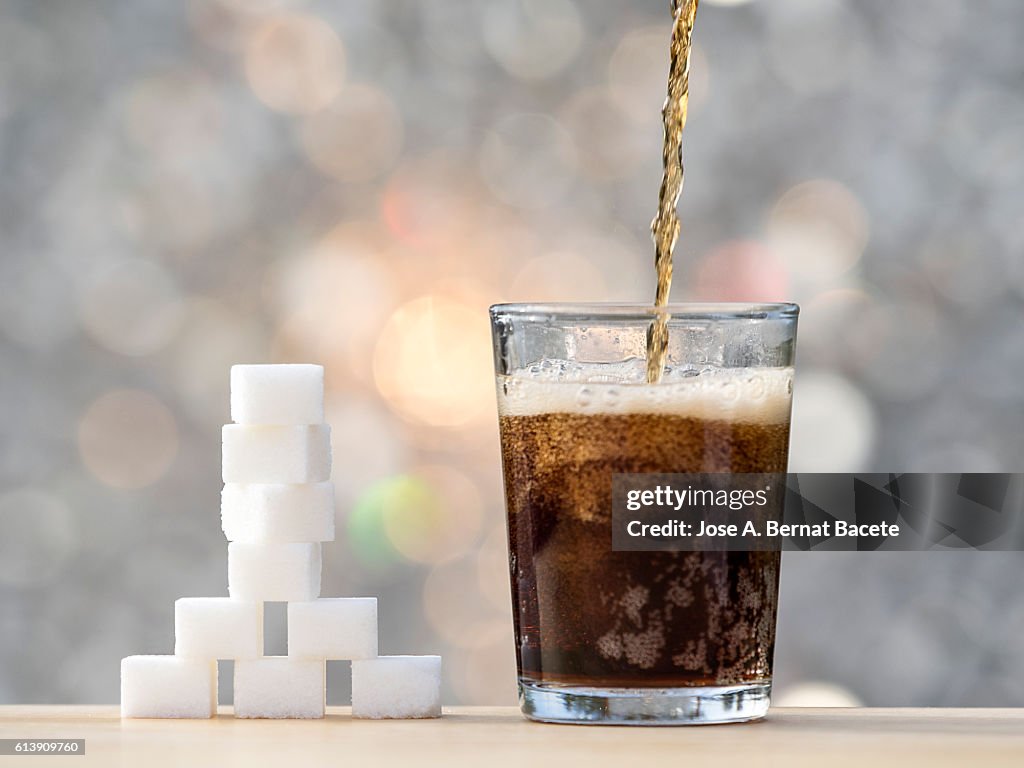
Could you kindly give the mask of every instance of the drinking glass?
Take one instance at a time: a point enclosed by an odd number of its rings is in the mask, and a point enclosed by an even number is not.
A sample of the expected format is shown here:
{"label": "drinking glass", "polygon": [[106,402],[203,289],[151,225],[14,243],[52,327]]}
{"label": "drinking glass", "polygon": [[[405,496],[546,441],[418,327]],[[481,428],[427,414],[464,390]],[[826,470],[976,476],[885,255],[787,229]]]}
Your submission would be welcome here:
{"label": "drinking glass", "polygon": [[[786,471],[798,306],[791,304],[682,304],[660,309],[642,305],[504,304],[490,308],[508,527],[513,612],[521,709],[528,718],[549,722],[667,724],[740,722],[764,717],[770,700],[780,557],[775,551],[624,552],[612,550],[612,476],[618,473],[777,473]],[[660,381],[647,381],[647,333],[658,314],[668,315],[669,349]]]}

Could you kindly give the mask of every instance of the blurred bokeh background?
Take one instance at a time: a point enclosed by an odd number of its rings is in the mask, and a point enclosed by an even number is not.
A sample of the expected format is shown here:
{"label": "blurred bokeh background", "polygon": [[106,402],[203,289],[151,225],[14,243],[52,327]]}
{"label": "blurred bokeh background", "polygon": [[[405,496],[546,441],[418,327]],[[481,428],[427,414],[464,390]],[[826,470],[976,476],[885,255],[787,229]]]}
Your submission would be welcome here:
{"label": "blurred bokeh background", "polygon": [[[116,702],[121,656],[172,651],[175,597],[226,594],[226,547],[219,526],[219,426],[228,419],[228,368],[233,362],[312,361],[326,365],[339,514],[339,540],[325,548],[324,595],[380,595],[382,652],[444,653],[447,702],[512,703],[514,662],[486,305],[509,300],[648,300],[654,293],[649,229],[660,175],[660,126],[670,20],[666,0],[188,0],[4,0],[0,11],[0,703]],[[703,0],[697,24],[675,299],[793,299],[803,304],[791,466],[800,471],[1020,471],[1024,434],[1024,46],[1024,4],[1011,0]],[[776,667],[782,702],[890,705],[1024,705],[1024,555],[1013,553],[786,554]],[[283,610],[269,612],[269,651],[284,651]],[[346,697],[345,669],[331,665],[332,702]]]}

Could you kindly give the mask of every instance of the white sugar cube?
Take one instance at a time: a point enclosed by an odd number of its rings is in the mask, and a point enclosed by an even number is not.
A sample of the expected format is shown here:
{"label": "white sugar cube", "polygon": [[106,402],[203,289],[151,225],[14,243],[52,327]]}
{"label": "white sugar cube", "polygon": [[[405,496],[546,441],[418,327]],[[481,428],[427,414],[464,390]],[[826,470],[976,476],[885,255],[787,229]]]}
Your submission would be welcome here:
{"label": "white sugar cube", "polygon": [[329,482],[304,484],[227,483],[223,489],[221,499],[222,526],[228,541],[239,541],[275,543],[333,541],[335,533],[334,485]]}
{"label": "white sugar cube", "polygon": [[252,602],[227,598],[180,598],[175,603],[175,655],[209,660],[255,658],[263,655],[263,606],[261,602]]}
{"label": "white sugar cube", "polygon": [[384,656],[373,659],[352,661],[352,717],[374,719],[397,718],[428,718],[441,716],[440,692],[441,682],[441,656]]}
{"label": "white sugar cube", "polygon": [[231,542],[228,546],[228,571],[229,593],[232,599],[255,601],[309,601],[319,597],[321,577],[321,545],[317,543],[260,544],[243,542]]}
{"label": "white sugar cube", "polygon": [[346,660],[376,658],[378,648],[377,623],[377,598],[327,598],[306,602],[289,602],[287,611],[288,657]]}
{"label": "white sugar cube", "polygon": [[191,659],[174,656],[141,655],[125,657],[121,662],[121,718],[210,718],[216,714],[217,698],[217,666],[215,660]]}
{"label": "white sugar cube", "polygon": [[233,365],[230,374],[231,404],[231,420],[239,424],[282,425],[291,424],[321,424],[324,420],[323,402],[324,398],[324,372],[322,366],[309,364]]}
{"label": "white sugar cube", "polygon": [[258,659],[237,661],[234,666],[234,715],[240,718],[323,718],[325,710],[325,662],[321,660],[294,659],[286,657],[265,657]]}
{"label": "white sugar cube", "polygon": [[223,479],[225,483],[319,483],[330,479],[331,461],[330,427],[324,424],[307,426],[264,426],[229,424],[222,427]]}

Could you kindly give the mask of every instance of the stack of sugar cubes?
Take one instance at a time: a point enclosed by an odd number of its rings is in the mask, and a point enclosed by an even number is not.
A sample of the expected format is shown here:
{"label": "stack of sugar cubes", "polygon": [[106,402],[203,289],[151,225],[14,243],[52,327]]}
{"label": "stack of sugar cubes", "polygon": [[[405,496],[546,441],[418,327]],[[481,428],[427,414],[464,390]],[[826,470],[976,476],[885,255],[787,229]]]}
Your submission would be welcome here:
{"label": "stack of sugar cubes", "polygon": [[[173,656],[132,656],[121,660],[121,717],[206,718],[217,714],[217,660],[234,660],[234,715],[243,718],[321,718],[325,715],[326,660],[352,661],[352,715],[365,718],[419,718],[440,716],[440,656],[378,656],[377,598],[321,598],[321,542],[334,540],[335,523],[330,434],[323,412],[323,367],[315,365],[237,365],[231,368],[231,417],[234,423],[223,426],[223,461],[222,526],[228,542],[228,597],[181,598],[175,603],[175,652]],[[266,601],[287,601],[287,656],[263,656],[263,607]]]}

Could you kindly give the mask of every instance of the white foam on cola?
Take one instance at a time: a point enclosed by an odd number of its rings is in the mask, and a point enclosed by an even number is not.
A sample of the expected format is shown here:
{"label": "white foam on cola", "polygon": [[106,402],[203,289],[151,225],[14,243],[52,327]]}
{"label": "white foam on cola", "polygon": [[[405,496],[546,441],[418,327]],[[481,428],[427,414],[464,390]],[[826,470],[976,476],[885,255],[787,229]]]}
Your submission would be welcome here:
{"label": "white foam on cola", "polygon": [[527,416],[547,413],[596,414],[664,414],[703,419],[739,421],[749,423],[781,423],[789,420],[794,372],[792,367],[760,368],[729,368],[712,366],[667,368],[661,381],[656,384],[647,383],[642,360],[613,363],[580,363],[561,360],[547,360],[510,375],[497,377],[498,409],[502,416]]}

